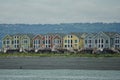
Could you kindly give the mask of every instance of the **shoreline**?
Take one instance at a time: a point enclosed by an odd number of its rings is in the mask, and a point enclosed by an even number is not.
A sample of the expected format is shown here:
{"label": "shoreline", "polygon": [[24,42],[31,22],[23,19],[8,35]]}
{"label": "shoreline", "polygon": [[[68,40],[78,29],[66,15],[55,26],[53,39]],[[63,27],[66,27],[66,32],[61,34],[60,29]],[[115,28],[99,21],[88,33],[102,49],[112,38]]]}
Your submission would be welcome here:
{"label": "shoreline", "polygon": [[17,58],[22,57],[91,57],[95,58],[93,57],[97,58],[102,57],[107,57],[105,58],[110,57],[120,57],[120,53],[110,54],[109,53],[105,54],[94,54],[82,53],[80,54],[68,53],[59,54],[55,53],[0,53],[0,58],[14,57],[19,57]]}

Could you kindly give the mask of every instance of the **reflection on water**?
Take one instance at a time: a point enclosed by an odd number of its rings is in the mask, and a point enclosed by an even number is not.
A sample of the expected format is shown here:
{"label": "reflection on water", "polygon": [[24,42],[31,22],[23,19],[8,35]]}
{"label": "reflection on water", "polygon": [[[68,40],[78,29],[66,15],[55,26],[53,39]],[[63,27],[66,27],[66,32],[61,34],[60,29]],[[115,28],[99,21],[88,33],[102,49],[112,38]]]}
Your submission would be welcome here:
{"label": "reflection on water", "polygon": [[16,70],[18,69],[14,70],[2,69],[0,71],[0,80],[119,80],[120,78],[120,71],[108,70],[65,70],[67,69],[63,70],[64,69],[58,70]]}

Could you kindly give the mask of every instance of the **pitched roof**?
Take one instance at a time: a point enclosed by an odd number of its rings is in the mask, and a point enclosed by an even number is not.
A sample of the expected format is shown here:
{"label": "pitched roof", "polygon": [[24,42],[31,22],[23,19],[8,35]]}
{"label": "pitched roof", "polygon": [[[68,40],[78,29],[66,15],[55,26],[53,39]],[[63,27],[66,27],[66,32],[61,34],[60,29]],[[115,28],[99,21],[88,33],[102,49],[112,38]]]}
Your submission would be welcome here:
{"label": "pitched roof", "polygon": [[21,37],[25,35],[29,37],[31,39],[36,35],[29,33],[31,34],[24,34],[20,33],[22,34],[17,33],[19,34],[14,34],[10,35],[11,37],[16,36],[20,36]]}
{"label": "pitched roof", "polygon": [[104,33],[111,38],[118,32],[102,32]]}
{"label": "pitched roof", "polygon": [[85,36],[89,33],[83,33],[71,32],[73,33],[68,33],[71,34],[75,35],[79,38],[85,38]]}

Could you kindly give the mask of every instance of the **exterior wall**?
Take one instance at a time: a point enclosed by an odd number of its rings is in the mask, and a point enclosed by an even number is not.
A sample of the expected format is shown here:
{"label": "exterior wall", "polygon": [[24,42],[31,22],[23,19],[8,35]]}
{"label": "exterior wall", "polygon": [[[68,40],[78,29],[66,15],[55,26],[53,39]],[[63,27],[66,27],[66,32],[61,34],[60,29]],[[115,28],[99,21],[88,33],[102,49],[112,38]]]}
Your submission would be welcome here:
{"label": "exterior wall", "polygon": [[68,35],[66,35],[63,39],[63,48],[66,49],[79,49],[79,38],[77,36],[70,34]]}
{"label": "exterior wall", "polygon": [[113,43],[113,47],[117,49],[120,49],[120,34],[115,34],[114,37]]}
{"label": "exterior wall", "polygon": [[80,35],[70,34],[66,35],[63,37],[62,37],[59,35],[48,35],[50,34],[46,35],[42,36],[43,35],[37,35],[32,39],[27,35],[6,35],[2,40],[2,48],[7,49],[28,49],[32,48],[36,49],[43,48],[48,48],[52,49],[55,45],[56,48],[70,49],[74,49],[89,48],[97,48],[101,49],[108,48],[113,48],[120,49],[120,34],[116,33],[116,34],[110,36],[109,34],[102,32],[95,34],[89,34],[83,38],[81,37],[82,38],[77,37]]}
{"label": "exterior wall", "polygon": [[44,39],[43,43],[44,41],[44,48],[50,48],[51,50],[52,46],[53,48],[52,41],[53,36],[51,35],[45,35],[43,41]]}
{"label": "exterior wall", "polygon": [[102,49],[107,48],[111,48],[110,43],[110,37],[105,34],[102,32],[100,33],[99,33],[95,36],[94,41],[95,47],[98,48]]}
{"label": "exterior wall", "polygon": [[62,43],[63,45],[62,41],[62,37],[58,36],[60,35],[55,35],[52,42],[53,43],[53,47],[58,48],[56,49],[61,49],[62,47]]}
{"label": "exterior wall", "polygon": [[12,49],[12,37],[10,35],[6,35],[2,40],[2,48],[5,49]]}
{"label": "exterior wall", "polygon": [[90,34],[85,38],[85,43],[84,41],[85,45],[85,48],[97,48],[102,49],[107,48],[111,48],[111,47],[110,43],[111,45],[110,41],[111,43],[110,37],[105,34],[102,32],[99,33],[94,35]]}
{"label": "exterior wall", "polygon": [[94,41],[93,37],[92,37],[88,36],[90,37],[85,38],[84,44],[86,45],[83,47],[88,48],[94,48],[95,46],[94,45]]}
{"label": "exterior wall", "polygon": [[43,40],[42,41],[42,36],[40,35],[38,35],[34,37],[32,41],[33,45],[34,50],[35,49],[39,49],[42,48]]}
{"label": "exterior wall", "polygon": [[79,49],[84,48],[84,39],[82,38],[80,38],[79,43]]}
{"label": "exterior wall", "polygon": [[20,39],[21,37],[17,35],[13,36],[12,37],[12,48],[14,49],[18,49],[22,46],[20,46],[21,42],[20,44]]}
{"label": "exterior wall", "polygon": [[23,37],[22,35],[21,42],[21,48],[23,49],[27,49],[31,48],[31,42],[30,38],[26,35],[24,35]]}

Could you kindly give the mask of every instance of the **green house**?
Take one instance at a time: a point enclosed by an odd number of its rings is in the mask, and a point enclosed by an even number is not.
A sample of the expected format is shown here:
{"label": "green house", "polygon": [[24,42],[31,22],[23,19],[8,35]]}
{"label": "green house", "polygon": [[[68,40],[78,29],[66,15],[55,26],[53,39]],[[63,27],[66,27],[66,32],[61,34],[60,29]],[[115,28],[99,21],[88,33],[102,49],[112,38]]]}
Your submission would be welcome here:
{"label": "green house", "polygon": [[32,47],[32,43],[31,45],[32,41],[32,38],[35,36],[32,34],[15,34],[13,35],[6,35],[2,40],[2,48],[5,49],[28,49]]}

